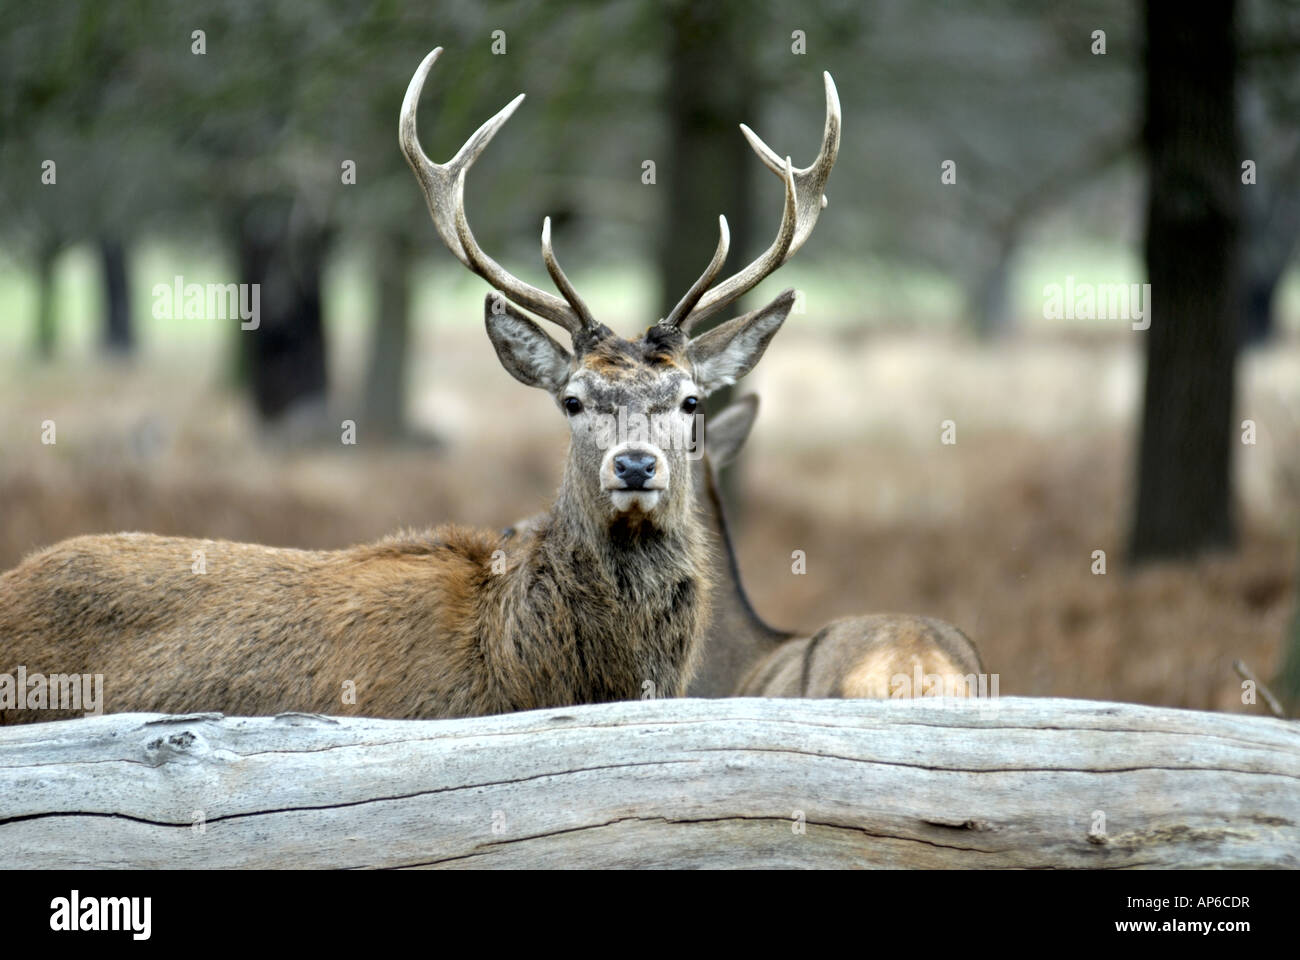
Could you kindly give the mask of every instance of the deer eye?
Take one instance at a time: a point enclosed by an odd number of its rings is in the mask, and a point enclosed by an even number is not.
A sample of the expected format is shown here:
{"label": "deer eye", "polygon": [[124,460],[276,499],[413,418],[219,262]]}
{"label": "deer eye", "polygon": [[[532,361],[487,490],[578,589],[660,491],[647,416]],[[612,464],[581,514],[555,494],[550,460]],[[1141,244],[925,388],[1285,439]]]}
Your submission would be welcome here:
{"label": "deer eye", "polygon": [[563,401],[564,408],[569,415],[575,415],[581,412],[583,408],[581,402],[578,398],[570,396],[565,398]]}
{"label": "deer eye", "polygon": [[698,406],[698,398],[694,397],[688,397],[683,401],[681,410],[688,414],[693,414]]}

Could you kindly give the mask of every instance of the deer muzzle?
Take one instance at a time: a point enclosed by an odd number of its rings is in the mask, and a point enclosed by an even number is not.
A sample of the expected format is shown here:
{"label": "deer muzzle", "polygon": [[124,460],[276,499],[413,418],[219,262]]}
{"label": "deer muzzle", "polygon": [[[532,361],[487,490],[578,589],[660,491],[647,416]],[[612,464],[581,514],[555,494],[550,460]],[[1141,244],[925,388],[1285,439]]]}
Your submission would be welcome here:
{"label": "deer muzzle", "polygon": [[637,510],[648,513],[657,506],[662,492],[668,488],[670,477],[669,461],[662,451],[650,444],[629,442],[617,445],[606,452],[602,460],[600,475],[602,488],[607,491],[616,510],[621,513]]}

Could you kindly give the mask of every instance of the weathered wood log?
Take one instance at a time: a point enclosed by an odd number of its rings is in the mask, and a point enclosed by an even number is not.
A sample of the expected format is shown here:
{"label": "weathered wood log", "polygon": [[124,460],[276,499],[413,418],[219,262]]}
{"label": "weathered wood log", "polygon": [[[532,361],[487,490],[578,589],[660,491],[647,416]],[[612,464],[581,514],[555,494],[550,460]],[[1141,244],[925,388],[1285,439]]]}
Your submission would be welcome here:
{"label": "weathered wood log", "polygon": [[1088,701],[1006,698],[986,701],[673,700],[615,703],[463,720],[397,721],[288,715],[273,718],[169,717],[130,713],[0,729],[0,844],[5,866],[124,867],[1300,867],[1300,724],[1273,719]]}

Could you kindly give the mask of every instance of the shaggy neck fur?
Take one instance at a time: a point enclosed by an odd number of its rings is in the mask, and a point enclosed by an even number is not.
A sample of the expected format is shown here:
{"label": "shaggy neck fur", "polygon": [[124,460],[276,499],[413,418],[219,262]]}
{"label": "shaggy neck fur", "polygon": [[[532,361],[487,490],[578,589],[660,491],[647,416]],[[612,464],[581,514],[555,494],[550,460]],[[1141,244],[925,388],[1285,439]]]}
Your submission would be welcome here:
{"label": "shaggy neck fur", "polygon": [[527,709],[562,704],[683,695],[693,672],[707,620],[710,586],[705,532],[691,509],[690,470],[683,470],[654,518],[615,515],[572,463],[553,507],[535,531],[509,559],[498,596],[506,627],[498,636],[484,637],[489,664],[510,709]]}

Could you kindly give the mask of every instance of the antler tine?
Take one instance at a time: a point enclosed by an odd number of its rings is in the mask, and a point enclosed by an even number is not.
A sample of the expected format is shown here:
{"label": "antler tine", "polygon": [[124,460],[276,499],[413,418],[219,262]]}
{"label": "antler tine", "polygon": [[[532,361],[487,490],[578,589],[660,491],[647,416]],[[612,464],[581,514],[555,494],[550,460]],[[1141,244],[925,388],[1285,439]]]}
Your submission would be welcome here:
{"label": "antler tine", "polygon": [[[826,102],[826,116],[822,143],[816,159],[806,168],[794,168],[789,156],[783,159],[745,124],[740,125],[741,132],[763,163],[787,184],[786,206],[776,240],[759,259],[703,295],[681,324],[683,330],[729,305],[788,260],[801,248],[813,231],[821,210],[827,205],[824,188],[837,157],[841,138],[841,112],[837,91],[829,72],[823,73]],[[784,237],[788,229],[791,235],[787,244]]]}
{"label": "antler tine", "polygon": [[476,130],[451,160],[444,164],[432,163],[420,146],[416,124],[417,108],[427,75],[443,51],[439,46],[428,54],[414,73],[404,98],[399,119],[399,144],[422,189],[437,232],[445,245],[464,265],[485,279],[517,305],[561,326],[573,334],[582,330],[589,322],[583,315],[586,311],[568,303],[511,275],[477,245],[464,212],[464,186],[466,173],[491,140],[525,98],[522,93]]}
{"label": "antler tine", "polygon": [[551,240],[551,221],[549,216],[544,218],[541,240],[543,259],[548,272],[557,287],[571,306],[584,327],[591,328],[597,325],[593,315],[560,267],[554,253]]}
{"label": "antler tine", "polygon": [[[828,72],[823,73],[827,105],[827,111],[822,144],[817,157],[809,167],[794,170],[796,182],[800,188],[801,200],[806,193],[810,198],[820,193],[820,210],[827,206],[828,200],[822,191],[837,157],[840,143],[840,104],[833,80]],[[783,160],[746,125],[741,124],[741,130],[747,141],[766,166],[779,177],[784,177]],[[793,256],[811,233],[819,211],[815,208],[811,217],[801,216],[800,228],[788,256]]]}
{"label": "antler tine", "polygon": [[688,334],[694,324],[729,305],[782,265],[786,260],[797,230],[798,212],[796,188],[789,164],[783,176],[786,182],[785,203],[781,222],[775,240],[760,257],[716,287],[701,295],[696,306],[676,325]]}
{"label": "antler tine", "polygon": [[660,321],[663,325],[676,327],[681,325],[683,320],[688,316],[708,287],[713,283],[721,269],[729,251],[729,228],[725,216],[719,215],[719,242],[714,255],[705,271],[664,320]]}

